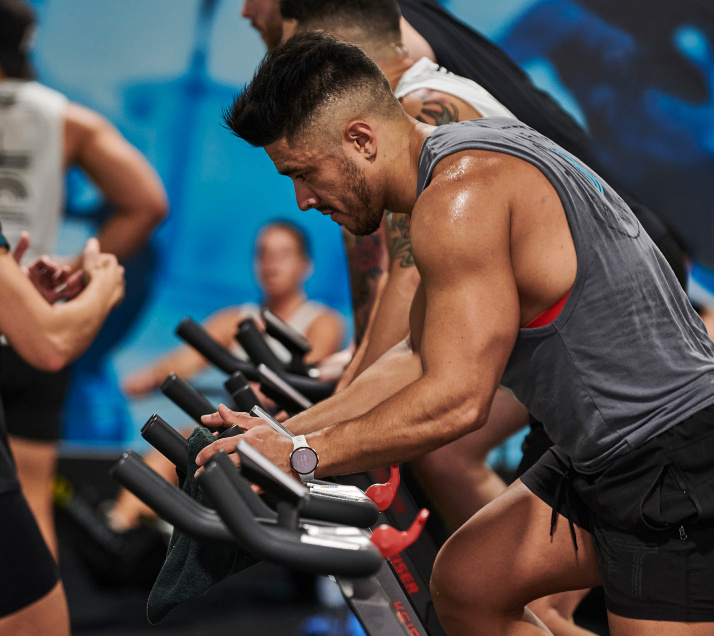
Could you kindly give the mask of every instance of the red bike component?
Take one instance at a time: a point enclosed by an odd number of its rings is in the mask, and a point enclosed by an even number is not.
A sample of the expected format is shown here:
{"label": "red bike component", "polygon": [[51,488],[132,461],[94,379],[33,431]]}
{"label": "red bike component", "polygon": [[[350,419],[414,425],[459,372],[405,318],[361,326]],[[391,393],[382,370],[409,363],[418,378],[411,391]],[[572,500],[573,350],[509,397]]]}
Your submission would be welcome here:
{"label": "red bike component", "polygon": [[400,484],[400,475],[398,465],[392,465],[388,482],[384,484],[375,484],[369,487],[365,492],[366,496],[372,500],[377,506],[380,512],[386,510],[392,503],[395,497]]}
{"label": "red bike component", "polygon": [[380,551],[384,558],[392,558],[414,543],[419,537],[430,514],[427,509],[422,509],[417,516],[408,530],[404,531],[399,531],[392,527],[387,525],[382,525],[374,529],[371,536],[371,541]]}

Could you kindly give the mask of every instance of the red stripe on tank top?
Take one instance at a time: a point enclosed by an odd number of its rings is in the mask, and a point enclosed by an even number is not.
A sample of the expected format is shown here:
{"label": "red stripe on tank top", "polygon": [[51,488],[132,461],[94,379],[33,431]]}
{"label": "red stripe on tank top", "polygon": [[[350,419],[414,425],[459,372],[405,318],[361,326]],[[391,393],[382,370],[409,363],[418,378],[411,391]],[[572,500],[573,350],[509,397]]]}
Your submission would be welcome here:
{"label": "red stripe on tank top", "polygon": [[551,323],[558,317],[569,296],[570,292],[569,290],[562,298],[549,308],[527,324],[524,328],[532,328],[541,327]]}

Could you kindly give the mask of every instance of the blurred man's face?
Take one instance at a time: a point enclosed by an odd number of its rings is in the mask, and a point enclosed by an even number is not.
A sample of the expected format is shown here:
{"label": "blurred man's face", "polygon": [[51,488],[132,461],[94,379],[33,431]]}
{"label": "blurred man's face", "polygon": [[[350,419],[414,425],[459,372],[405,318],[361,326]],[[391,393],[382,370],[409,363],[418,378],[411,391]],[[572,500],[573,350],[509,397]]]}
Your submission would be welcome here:
{"label": "blurred man's face", "polygon": [[279,8],[279,0],[245,0],[241,13],[243,17],[250,20],[252,27],[256,29],[260,34],[268,49],[272,49],[280,43],[283,35],[283,24]]}

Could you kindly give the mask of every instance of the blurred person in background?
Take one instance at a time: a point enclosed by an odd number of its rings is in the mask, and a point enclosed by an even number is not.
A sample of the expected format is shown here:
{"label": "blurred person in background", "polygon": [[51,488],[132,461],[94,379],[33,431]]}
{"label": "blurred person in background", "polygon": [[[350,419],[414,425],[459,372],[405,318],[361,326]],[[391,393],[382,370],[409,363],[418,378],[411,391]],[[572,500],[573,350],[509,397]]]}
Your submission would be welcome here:
{"label": "blurred person in background", "polygon": [[[29,54],[34,39],[36,20],[31,6],[22,0],[0,0],[0,219],[9,241],[16,244],[23,232],[29,232],[33,239],[27,255],[33,258],[54,250],[64,205],[64,181],[67,170],[75,165],[81,168],[95,184],[114,212],[97,233],[101,249],[123,261],[143,246],[167,212],[167,201],[162,183],[145,158],[104,118],[92,110],[71,102],[63,95],[35,81]],[[0,346],[0,393],[5,404],[10,443],[23,491],[52,552],[57,553],[53,514],[51,486],[56,467],[57,445],[61,432],[61,410],[69,379],[69,369],[50,373],[27,366],[12,346]],[[81,269],[83,256],[79,255],[66,262],[70,272]]]}
{"label": "blurred person in background", "polygon": [[[222,345],[240,355],[244,355],[235,341],[237,326],[244,319],[253,318],[261,328],[260,308],[265,308],[307,338],[312,348],[306,359],[306,363],[316,363],[337,351],[343,343],[345,331],[343,320],[337,313],[325,305],[308,299],[303,285],[313,272],[306,235],[299,227],[287,221],[268,222],[260,231],[255,246],[255,273],[263,296],[260,304],[248,303],[225,308],[216,312],[206,320],[206,331]],[[159,387],[171,372],[187,380],[207,367],[207,361],[191,347],[182,346],[153,363],[129,374],[123,382],[124,391],[131,396],[143,395]],[[290,362],[290,354],[279,342],[267,336],[268,342],[280,359]]]}
{"label": "blurred person in background", "polygon": [[[312,273],[312,264],[306,235],[297,225],[278,219],[267,224],[260,230],[255,245],[255,273],[263,296],[260,304],[248,303],[219,310],[206,320],[206,330],[214,339],[237,355],[245,357],[234,337],[239,323],[248,318],[255,319],[259,327],[263,327],[260,310],[266,308],[306,338],[312,349],[305,359],[306,363],[316,363],[340,350],[345,337],[344,320],[333,309],[307,298],[303,285]],[[124,391],[131,396],[141,396],[159,387],[170,373],[174,373],[187,380],[204,369],[208,363],[199,353],[187,346],[182,346],[149,365],[128,374],[123,383]],[[116,532],[123,533],[137,528],[144,517],[155,518],[155,513],[131,493],[122,489],[114,502],[103,510],[108,525]],[[176,481],[175,467],[158,452],[151,451],[145,458],[146,462],[169,481]],[[266,340],[278,357],[286,362],[290,361],[290,353],[278,341],[268,336]],[[267,400],[255,389],[262,401]]]}
{"label": "blurred person in background", "polygon": [[[114,255],[100,253],[97,239],[90,239],[82,255],[78,273],[71,274],[68,267],[61,267],[45,258],[36,261],[23,271],[16,262],[27,249],[28,239],[24,234],[12,255],[8,240],[0,232],[0,331],[20,357],[35,368],[55,373],[84,351],[93,340],[110,311],[124,295],[124,272]],[[0,573],[0,633],[6,636],[37,634],[68,635],[70,630],[67,602],[56,564],[21,491],[7,439],[2,407],[0,402]],[[56,303],[61,295],[67,302]]]}

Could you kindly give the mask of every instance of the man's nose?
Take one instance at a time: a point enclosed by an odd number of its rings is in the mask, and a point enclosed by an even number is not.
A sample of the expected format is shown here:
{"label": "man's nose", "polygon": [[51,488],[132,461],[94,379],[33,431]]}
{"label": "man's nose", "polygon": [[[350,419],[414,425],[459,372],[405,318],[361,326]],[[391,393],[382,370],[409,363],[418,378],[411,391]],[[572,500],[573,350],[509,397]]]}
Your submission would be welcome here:
{"label": "man's nose", "polygon": [[319,197],[307,187],[298,182],[295,183],[296,202],[300,210],[306,211],[319,205],[320,201]]}

